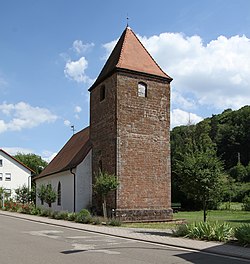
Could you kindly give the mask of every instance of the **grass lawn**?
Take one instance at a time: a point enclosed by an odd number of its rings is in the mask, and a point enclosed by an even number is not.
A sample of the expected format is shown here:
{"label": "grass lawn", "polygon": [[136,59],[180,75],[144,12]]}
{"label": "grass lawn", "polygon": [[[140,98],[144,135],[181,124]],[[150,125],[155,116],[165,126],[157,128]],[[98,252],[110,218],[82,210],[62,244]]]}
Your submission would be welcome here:
{"label": "grass lawn", "polygon": [[[208,211],[207,217],[207,221],[213,222],[217,221],[223,223],[221,222],[226,222],[230,224],[233,227],[238,226],[245,223],[249,223],[250,225],[250,212],[239,210],[241,211],[235,210],[210,210],[212,211]],[[174,214],[174,219],[186,219],[188,223],[197,222],[203,221],[203,211],[196,211],[194,212],[179,212]]]}
{"label": "grass lawn", "polygon": [[[221,222],[226,222],[230,224],[230,226],[234,227],[239,226],[245,223],[246,224],[250,224],[250,212],[239,210],[210,210],[212,211],[208,211],[207,217],[207,221],[213,222],[217,221],[223,223]],[[188,212],[184,211],[186,212],[179,212],[174,214],[174,219],[176,220],[180,219],[184,219],[189,223],[198,222],[203,221],[203,211],[198,211]],[[170,228],[170,229],[176,226],[176,223],[167,222],[165,223],[132,223],[122,224],[123,227],[146,228],[150,228],[161,229]]]}

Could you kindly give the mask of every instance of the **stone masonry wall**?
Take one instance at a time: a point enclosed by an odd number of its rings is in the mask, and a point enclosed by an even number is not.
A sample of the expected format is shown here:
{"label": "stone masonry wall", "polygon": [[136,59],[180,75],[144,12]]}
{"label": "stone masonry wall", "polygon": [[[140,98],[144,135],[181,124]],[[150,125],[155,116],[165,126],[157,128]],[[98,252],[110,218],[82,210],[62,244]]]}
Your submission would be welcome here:
{"label": "stone masonry wall", "polygon": [[[165,80],[154,79],[149,77],[119,73],[117,80],[118,89],[117,90],[117,146],[117,174],[119,178],[120,185],[117,194],[117,216],[124,220],[143,220],[170,219],[172,216],[171,203],[171,185],[170,162],[170,143],[169,134],[170,112],[170,84]],[[147,97],[138,97],[137,92],[139,82],[145,82],[148,88]]]}
{"label": "stone masonry wall", "polygon": [[[102,169],[107,172],[111,174],[116,174],[116,132],[117,128],[116,123],[116,75],[113,75],[105,80],[105,81],[92,90],[90,96],[90,136],[93,147],[92,149],[93,153],[92,156],[93,184],[95,181],[95,174],[99,171],[100,161],[102,164]],[[93,200],[93,204],[100,212],[100,200],[94,195]],[[105,99],[102,101],[100,101],[100,90],[103,84],[105,87]],[[111,208],[115,208],[115,192],[110,199],[111,203]]]}

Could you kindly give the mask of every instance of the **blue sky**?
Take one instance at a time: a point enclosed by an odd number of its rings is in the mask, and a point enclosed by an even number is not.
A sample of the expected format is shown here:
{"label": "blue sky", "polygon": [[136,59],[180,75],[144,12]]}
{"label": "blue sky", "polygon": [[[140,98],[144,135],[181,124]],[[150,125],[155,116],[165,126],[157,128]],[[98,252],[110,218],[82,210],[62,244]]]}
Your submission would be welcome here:
{"label": "blue sky", "polygon": [[25,153],[34,153],[46,159],[53,157],[72,135],[71,125],[75,126],[76,132],[89,125],[89,96],[88,89],[99,73],[108,55],[125,28],[127,13],[129,17],[129,25],[165,72],[175,79],[171,84],[172,94],[171,121],[172,127],[190,122],[195,123],[205,118],[221,112],[227,108],[238,109],[250,102],[250,0],[212,0],[208,1],[192,0],[156,0],[152,1],[138,0],[117,1],[111,0],[102,1],[64,0],[7,0],[0,0],[0,147],[13,155],[18,151]]}

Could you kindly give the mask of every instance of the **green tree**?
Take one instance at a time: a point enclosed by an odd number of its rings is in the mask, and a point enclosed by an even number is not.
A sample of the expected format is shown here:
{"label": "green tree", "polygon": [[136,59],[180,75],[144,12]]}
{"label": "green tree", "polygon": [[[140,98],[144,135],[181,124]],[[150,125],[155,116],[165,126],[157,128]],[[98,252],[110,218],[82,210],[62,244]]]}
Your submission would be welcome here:
{"label": "green tree", "polygon": [[53,189],[51,184],[48,184],[46,187],[45,197],[44,200],[49,206],[50,207],[52,206],[50,205],[56,201],[57,194],[55,190]]}
{"label": "green tree", "polygon": [[18,154],[13,157],[34,171],[36,175],[40,174],[43,169],[49,164],[41,158],[42,157],[35,154],[31,154],[16,153]]}
{"label": "green tree", "polygon": [[41,203],[43,206],[46,196],[47,187],[43,184],[41,184],[37,189],[37,196],[41,201]]}
{"label": "green tree", "polygon": [[176,166],[177,172],[181,178],[181,190],[190,198],[192,198],[197,201],[202,202],[204,218],[204,222],[206,222],[207,214],[207,210],[209,202],[218,200],[222,191],[221,187],[222,185],[222,177],[223,167],[221,161],[217,157],[215,152],[213,149],[197,150],[193,152],[187,152],[183,154],[183,159],[178,161]]}
{"label": "green tree", "polygon": [[115,175],[108,174],[107,172],[103,172],[100,170],[98,174],[97,176],[96,174],[96,181],[94,185],[93,184],[93,188],[96,193],[102,197],[103,205],[103,212],[104,218],[107,218],[107,197],[110,192],[116,190],[119,184]]}
{"label": "green tree", "polygon": [[24,186],[20,187],[15,190],[16,196],[16,200],[19,202],[24,204],[29,202],[31,199],[31,193],[26,185],[22,185]]}

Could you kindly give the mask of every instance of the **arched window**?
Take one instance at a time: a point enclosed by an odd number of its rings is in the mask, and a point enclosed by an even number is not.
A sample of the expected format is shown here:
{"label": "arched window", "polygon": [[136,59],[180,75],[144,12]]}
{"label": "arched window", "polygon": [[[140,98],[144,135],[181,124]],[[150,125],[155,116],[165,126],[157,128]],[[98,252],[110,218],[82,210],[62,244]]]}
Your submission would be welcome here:
{"label": "arched window", "polygon": [[103,101],[105,98],[105,85],[102,85],[100,88],[100,101]]}
{"label": "arched window", "polygon": [[147,85],[145,83],[141,82],[139,82],[138,85],[138,96],[141,97],[147,97]]}
{"label": "arched window", "polygon": [[61,206],[61,184],[59,181],[57,191],[57,205],[60,206]]}

